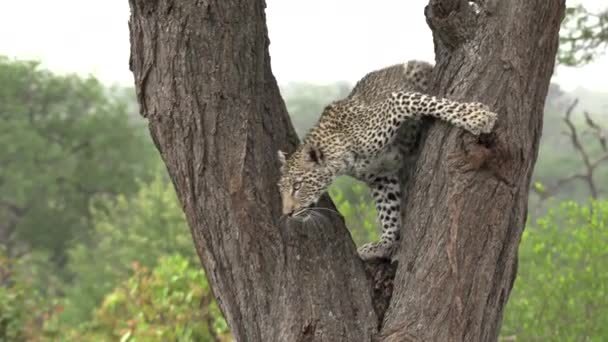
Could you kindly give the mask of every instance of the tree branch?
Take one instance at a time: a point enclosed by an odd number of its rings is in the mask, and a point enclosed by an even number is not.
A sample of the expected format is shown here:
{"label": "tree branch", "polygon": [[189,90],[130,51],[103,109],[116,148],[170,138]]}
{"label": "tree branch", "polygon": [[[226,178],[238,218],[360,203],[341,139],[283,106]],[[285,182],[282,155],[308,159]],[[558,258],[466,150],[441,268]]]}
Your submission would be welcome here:
{"label": "tree branch", "polygon": [[585,121],[586,119],[586,124],[590,127],[599,143],[603,151],[608,151],[608,149],[606,141],[606,135],[604,131],[591,117],[589,113],[590,112],[584,111]]}
{"label": "tree branch", "polygon": [[572,121],[571,116],[578,103],[578,99],[575,99],[568,107],[564,115],[564,121],[569,130],[563,134],[567,135],[575,150],[580,156],[583,163],[583,170],[559,179],[552,185],[541,191],[532,186],[532,190],[539,195],[541,202],[553,196],[560,191],[563,186],[575,180],[583,180],[589,189],[591,197],[595,199],[599,196],[600,190],[595,181],[595,173],[596,169],[600,164],[608,159],[608,153],[606,147],[606,137],[604,132],[600,126],[593,120],[588,112],[584,112],[585,121],[592,131],[592,133],[598,141],[601,147],[604,152],[593,160],[581,140],[579,136],[578,130]]}

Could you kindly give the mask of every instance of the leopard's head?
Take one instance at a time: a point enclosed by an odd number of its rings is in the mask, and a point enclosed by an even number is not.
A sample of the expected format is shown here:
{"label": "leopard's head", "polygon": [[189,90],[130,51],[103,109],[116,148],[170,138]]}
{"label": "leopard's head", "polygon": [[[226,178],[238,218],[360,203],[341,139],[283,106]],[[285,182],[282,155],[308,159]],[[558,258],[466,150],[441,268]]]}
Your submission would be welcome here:
{"label": "leopard's head", "polygon": [[306,208],[317,202],[333,180],[334,176],[330,168],[327,168],[326,157],[321,149],[310,144],[303,144],[298,147],[296,151],[287,158],[283,151],[278,151],[279,159],[281,163],[281,176],[278,184],[282,200],[282,214],[289,216],[296,216]]}

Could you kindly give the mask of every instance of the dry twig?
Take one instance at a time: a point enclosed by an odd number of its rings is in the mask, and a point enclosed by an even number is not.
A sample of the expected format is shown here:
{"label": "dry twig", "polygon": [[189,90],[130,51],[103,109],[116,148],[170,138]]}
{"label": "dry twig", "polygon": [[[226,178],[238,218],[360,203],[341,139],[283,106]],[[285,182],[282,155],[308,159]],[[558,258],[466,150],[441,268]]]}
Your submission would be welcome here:
{"label": "dry twig", "polygon": [[581,141],[579,131],[571,120],[572,112],[578,103],[578,99],[575,99],[565,112],[564,121],[569,130],[563,133],[568,136],[575,150],[579,155],[583,163],[583,169],[568,176],[558,179],[556,183],[542,190],[542,191],[534,187],[533,189],[540,197],[541,201],[553,196],[566,184],[576,180],[581,180],[588,186],[592,199],[597,199],[601,191],[594,179],[595,172],[601,163],[608,160],[608,151],[605,131],[593,120],[588,112],[584,111],[585,121],[591,132],[597,139],[602,149],[602,154],[594,158],[591,157],[587,148]]}

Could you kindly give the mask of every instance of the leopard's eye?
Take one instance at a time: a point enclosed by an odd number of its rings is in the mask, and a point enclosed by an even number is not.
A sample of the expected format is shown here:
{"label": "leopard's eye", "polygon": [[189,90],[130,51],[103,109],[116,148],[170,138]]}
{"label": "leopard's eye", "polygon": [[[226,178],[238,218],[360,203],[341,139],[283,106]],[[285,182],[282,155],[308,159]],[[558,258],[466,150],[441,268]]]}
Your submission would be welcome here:
{"label": "leopard's eye", "polygon": [[296,191],[300,189],[302,185],[302,182],[300,181],[298,181],[293,183],[293,190]]}

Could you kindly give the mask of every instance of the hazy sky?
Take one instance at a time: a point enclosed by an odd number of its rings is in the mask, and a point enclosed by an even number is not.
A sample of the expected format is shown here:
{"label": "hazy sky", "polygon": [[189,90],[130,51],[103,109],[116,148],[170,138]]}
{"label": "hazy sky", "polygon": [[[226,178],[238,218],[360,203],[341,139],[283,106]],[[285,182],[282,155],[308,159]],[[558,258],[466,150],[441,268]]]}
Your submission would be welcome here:
{"label": "hazy sky", "polygon": [[[305,81],[325,83],[340,80],[355,81],[370,70],[411,59],[433,60],[433,49],[430,31],[424,20],[423,9],[428,0],[377,0],[372,3],[368,0],[267,0],[267,14],[273,71],[281,85],[290,81]],[[128,23],[129,11],[128,0],[21,0],[17,1],[0,1],[0,54],[21,58],[38,59],[54,71],[93,74],[108,83],[132,84],[132,75],[128,69],[129,47]],[[555,79],[567,90],[581,85],[594,90],[608,90],[608,57],[602,57],[591,65],[579,68],[559,67]],[[605,4],[603,0],[583,0],[584,4],[597,8]]]}

